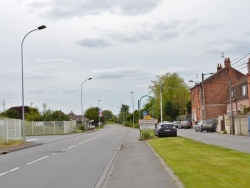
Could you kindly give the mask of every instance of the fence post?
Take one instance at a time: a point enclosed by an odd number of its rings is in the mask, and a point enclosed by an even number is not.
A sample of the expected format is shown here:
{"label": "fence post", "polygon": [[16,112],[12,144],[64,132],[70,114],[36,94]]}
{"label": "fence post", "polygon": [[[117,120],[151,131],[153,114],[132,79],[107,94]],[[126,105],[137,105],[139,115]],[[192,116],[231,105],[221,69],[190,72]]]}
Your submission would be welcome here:
{"label": "fence post", "polygon": [[6,131],[7,143],[9,141],[8,134],[8,119],[6,119]]}

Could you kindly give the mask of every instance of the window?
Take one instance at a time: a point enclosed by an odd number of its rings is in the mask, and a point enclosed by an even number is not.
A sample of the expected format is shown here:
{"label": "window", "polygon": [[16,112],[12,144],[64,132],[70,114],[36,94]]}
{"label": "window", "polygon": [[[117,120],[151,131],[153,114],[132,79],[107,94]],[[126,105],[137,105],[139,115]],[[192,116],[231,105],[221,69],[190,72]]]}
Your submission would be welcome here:
{"label": "window", "polygon": [[242,88],[242,96],[246,96],[247,94],[247,89],[246,85],[243,85]]}

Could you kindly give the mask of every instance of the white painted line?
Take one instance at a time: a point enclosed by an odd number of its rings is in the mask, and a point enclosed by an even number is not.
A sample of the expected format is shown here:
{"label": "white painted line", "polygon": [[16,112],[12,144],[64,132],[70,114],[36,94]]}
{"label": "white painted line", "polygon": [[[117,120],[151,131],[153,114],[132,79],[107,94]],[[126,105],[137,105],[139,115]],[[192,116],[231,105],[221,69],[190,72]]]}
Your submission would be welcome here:
{"label": "white painted line", "polygon": [[50,156],[46,156],[44,157],[43,157],[39,159],[38,159],[26,164],[27,165],[29,165],[42,160]]}
{"label": "white painted line", "polygon": [[0,176],[2,176],[8,173],[9,172],[3,172],[5,173],[1,173]]}
{"label": "white painted line", "polygon": [[6,175],[6,174],[14,171],[19,169],[21,167],[16,167],[18,168],[15,168],[0,174],[0,176]]}
{"label": "white painted line", "polygon": [[69,147],[67,148],[70,149],[77,146],[78,145],[74,145]]}
{"label": "white painted line", "polygon": [[25,140],[29,142],[31,141],[37,140],[39,139],[28,139],[30,140]]}
{"label": "white painted line", "polygon": [[66,149],[62,149],[61,152],[67,151],[66,150]]}
{"label": "white painted line", "polygon": [[16,167],[18,168],[15,168],[9,171],[12,172],[19,169],[21,167]]}

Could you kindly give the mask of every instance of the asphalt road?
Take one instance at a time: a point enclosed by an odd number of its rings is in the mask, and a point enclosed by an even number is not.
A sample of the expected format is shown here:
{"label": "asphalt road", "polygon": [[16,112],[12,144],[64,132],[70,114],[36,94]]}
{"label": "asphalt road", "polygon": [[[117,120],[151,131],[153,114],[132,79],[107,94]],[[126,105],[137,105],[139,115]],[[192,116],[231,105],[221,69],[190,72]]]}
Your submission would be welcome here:
{"label": "asphalt road", "polygon": [[107,126],[107,128],[88,134],[68,135],[64,137],[59,137],[55,136],[49,137],[38,137],[26,138],[29,139],[36,139],[35,142],[39,143],[39,138],[42,145],[10,153],[0,157],[0,187],[13,188],[17,187],[34,188],[52,188],[70,188],[68,187],[76,188],[80,187],[89,188],[95,187],[113,156],[119,148],[121,144],[127,129],[115,126]]}
{"label": "asphalt road", "polygon": [[216,145],[219,146],[235,150],[243,152],[250,153],[250,137],[248,136],[240,136],[227,134],[223,134],[214,132],[205,132],[207,131],[201,132],[195,132],[195,130],[193,129],[178,129],[178,136],[181,136],[202,142],[208,144]]}

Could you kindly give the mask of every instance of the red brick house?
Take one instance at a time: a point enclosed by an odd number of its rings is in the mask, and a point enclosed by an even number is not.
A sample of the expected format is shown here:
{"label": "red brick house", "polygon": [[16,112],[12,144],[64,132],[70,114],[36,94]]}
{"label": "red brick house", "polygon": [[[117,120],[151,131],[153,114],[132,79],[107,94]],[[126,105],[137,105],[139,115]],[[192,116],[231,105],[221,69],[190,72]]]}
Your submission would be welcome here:
{"label": "red brick house", "polygon": [[[227,101],[229,101],[229,88],[235,85],[238,81],[246,79],[246,75],[231,67],[231,63],[229,58],[226,58],[224,62],[224,67],[219,63],[217,67],[217,72],[213,73],[212,75],[205,79],[204,78],[206,74],[202,73],[202,82],[197,84],[193,87],[191,89],[192,117],[193,121],[198,121],[202,119],[218,118],[218,115],[222,115],[227,113]],[[249,80],[250,82],[250,75]]]}

